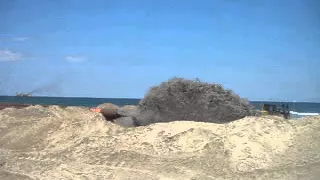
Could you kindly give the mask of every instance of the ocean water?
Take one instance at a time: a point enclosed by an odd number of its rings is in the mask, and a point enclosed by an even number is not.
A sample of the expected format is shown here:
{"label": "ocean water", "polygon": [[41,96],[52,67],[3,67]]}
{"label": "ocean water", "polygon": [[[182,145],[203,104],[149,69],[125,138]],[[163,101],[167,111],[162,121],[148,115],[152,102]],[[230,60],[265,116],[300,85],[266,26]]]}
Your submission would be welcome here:
{"label": "ocean water", "polygon": [[[130,105],[137,105],[141,99],[136,99],[114,98],[97,98],[63,97],[28,97],[6,96],[0,96],[0,103],[20,103],[29,104],[52,105],[75,106],[80,106],[95,107],[100,104],[108,102],[115,104],[119,106]],[[288,102],[290,111],[301,113],[320,113],[320,103],[304,102]],[[253,101],[249,101],[252,105],[261,110],[261,105],[264,103],[280,105],[285,102],[275,102]]]}
{"label": "ocean water", "polygon": [[250,101],[250,103],[258,109],[261,109],[263,103],[272,104],[280,106],[285,103],[287,103],[289,106],[290,111],[302,113],[320,113],[320,103],[310,102],[279,102],[261,101]]}

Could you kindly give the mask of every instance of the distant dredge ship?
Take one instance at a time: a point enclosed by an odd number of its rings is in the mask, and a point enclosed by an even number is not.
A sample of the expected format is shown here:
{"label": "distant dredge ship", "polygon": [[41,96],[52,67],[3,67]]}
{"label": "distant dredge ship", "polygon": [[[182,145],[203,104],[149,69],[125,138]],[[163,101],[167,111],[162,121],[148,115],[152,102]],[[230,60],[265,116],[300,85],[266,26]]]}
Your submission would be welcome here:
{"label": "distant dredge ship", "polygon": [[30,97],[33,95],[30,93],[16,93],[16,96],[23,97]]}
{"label": "distant dredge ship", "polygon": [[[24,108],[33,105],[31,104],[20,102],[0,102],[0,110],[7,108],[12,108],[12,107],[20,109],[20,108]],[[16,93],[16,96],[19,97],[30,97],[33,95],[30,93]]]}

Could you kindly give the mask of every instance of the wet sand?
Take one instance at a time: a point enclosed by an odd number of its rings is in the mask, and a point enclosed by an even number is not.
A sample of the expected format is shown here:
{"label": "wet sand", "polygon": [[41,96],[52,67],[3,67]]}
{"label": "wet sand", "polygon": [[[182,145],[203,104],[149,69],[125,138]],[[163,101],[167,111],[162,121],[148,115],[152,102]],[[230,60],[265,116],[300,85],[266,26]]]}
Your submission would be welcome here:
{"label": "wet sand", "polygon": [[[1,102],[0,105],[0,110],[2,110],[8,108],[13,108],[20,109],[32,106],[36,106],[36,104],[27,104],[11,103],[5,103]],[[43,107],[48,107],[52,105],[50,105],[40,105]],[[39,104],[38,106],[40,106]]]}
{"label": "wet sand", "polygon": [[0,110],[7,108],[13,107],[16,108],[23,108],[31,106],[31,104],[25,104],[11,103],[0,103]]}

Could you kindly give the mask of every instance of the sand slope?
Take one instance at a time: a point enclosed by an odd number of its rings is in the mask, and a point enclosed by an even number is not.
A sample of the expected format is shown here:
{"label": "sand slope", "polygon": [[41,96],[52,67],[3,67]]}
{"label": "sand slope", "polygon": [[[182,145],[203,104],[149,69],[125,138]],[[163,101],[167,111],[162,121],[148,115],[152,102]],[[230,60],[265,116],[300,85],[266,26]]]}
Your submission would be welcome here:
{"label": "sand slope", "polygon": [[64,109],[54,106],[47,108],[35,106],[22,109],[6,109],[0,111],[0,180],[13,179],[81,179],[140,180],[189,180],[234,179],[277,179],[281,180],[308,179],[319,179],[320,175],[320,117],[312,117],[299,120],[283,120],[277,117],[266,117],[262,118],[250,117],[226,124],[216,124],[180,121],[168,123],[160,123],[144,127],[132,128],[124,128],[109,122],[105,122],[100,114],[94,113],[85,108],[71,107]]}

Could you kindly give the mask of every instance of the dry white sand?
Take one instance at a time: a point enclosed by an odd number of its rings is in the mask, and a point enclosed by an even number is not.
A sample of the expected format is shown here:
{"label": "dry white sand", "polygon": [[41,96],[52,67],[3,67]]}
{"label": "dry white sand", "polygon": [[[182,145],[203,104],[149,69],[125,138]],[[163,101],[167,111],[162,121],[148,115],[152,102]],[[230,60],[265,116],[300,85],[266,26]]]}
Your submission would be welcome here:
{"label": "dry white sand", "polygon": [[249,117],[226,124],[220,124],[180,121],[154,124],[149,126],[134,128],[124,128],[109,122],[105,122],[100,114],[90,112],[87,108],[69,107],[65,109],[54,106],[47,108],[36,106],[23,109],[7,109],[0,111],[0,180],[13,179],[79,179],[138,180],[142,179],[159,180],[255,179],[275,179],[284,180],[307,179],[305,180],[320,179],[320,117],[309,117],[297,120],[287,120],[277,117]]}

